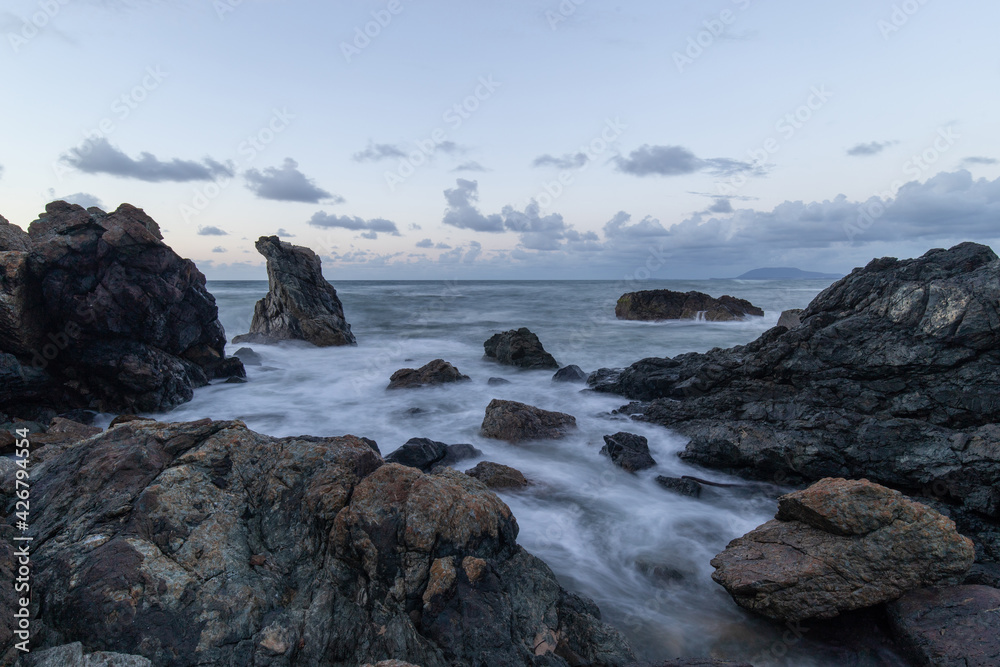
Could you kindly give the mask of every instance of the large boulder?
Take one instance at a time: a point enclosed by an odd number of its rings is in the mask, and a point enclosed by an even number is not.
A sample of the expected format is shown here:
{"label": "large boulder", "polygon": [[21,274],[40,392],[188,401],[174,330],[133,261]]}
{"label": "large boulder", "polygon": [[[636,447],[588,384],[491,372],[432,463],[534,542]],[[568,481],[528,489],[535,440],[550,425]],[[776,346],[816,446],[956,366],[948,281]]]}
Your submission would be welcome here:
{"label": "large boulder", "polygon": [[662,289],[660,290],[648,290],[624,294],[617,302],[615,312],[617,319],[648,321],[681,320],[732,321],[744,319],[749,315],[762,317],[765,312],[746,300],[726,295],[716,298],[702,292],[690,291],[685,293]]}
{"label": "large boulder", "polygon": [[538,337],[527,328],[522,328],[495,334],[484,343],[485,357],[503,364],[529,369],[559,369],[559,365],[550,353],[545,351]]}
{"label": "large boulder", "polygon": [[484,437],[517,443],[528,440],[555,439],[563,438],[576,427],[576,418],[568,414],[544,410],[519,402],[493,399],[486,409],[481,431]]}
{"label": "large boulder", "polygon": [[461,373],[456,367],[442,359],[436,359],[418,369],[407,368],[398,370],[392,374],[387,389],[416,388],[471,380],[468,376]]}
{"label": "large boulder", "polygon": [[[59,446],[32,469],[33,604],[32,651],[80,641],[83,652],[107,651],[144,656],[156,666],[235,665],[325,667],[403,660],[426,667],[466,664],[566,666],[572,664],[626,665],[635,659],[621,635],[600,622],[596,606],[561,589],[550,569],[516,544],[517,524],[508,507],[476,479],[449,469],[428,476],[416,469],[383,462],[371,441],[352,436],[273,438],[250,431],[241,421],[203,421],[179,424],[133,420],[76,445]],[[13,506],[12,485],[4,478],[0,491],[6,511]]]}
{"label": "large boulder", "polygon": [[748,345],[667,359],[647,358],[622,371],[603,369],[592,374],[588,381],[595,390],[617,393],[642,402],[629,406],[626,413],[675,429],[691,439],[682,457],[693,463],[763,479],[801,482],[830,477],[863,477],[917,494],[931,489],[936,498],[965,506],[956,519],[962,527],[969,511],[991,519],[994,526],[1000,517],[1000,425],[1000,261],[989,247],[966,242],[947,250],[932,250],[916,260],[879,259],[854,272],[819,294],[801,315],[801,324],[791,329],[776,327]]}
{"label": "large boulder", "polygon": [[163,242],[157,224],[141,210],[125,203],[112,213],[53,201],[28,230],[29,250],[0,252],[0,352],[9,354],[0,363],[0,375],[20,373],[20,382],[0,386],[0,404],[10,412],[32,414],[55,407],[57,413],[78,407],[106,411],[163,411],[191,398],[194,389],[215,378],[245,375],[241,362],[224,357],[225,336],[214,299],[205,288],[205,278],[190,260],[182,259]]}
{"label": "large boulder", "polygon": [[619,432],[613,435],[604,435],[605,444],[599,452],[609,457],[615,465],[629,472],[637,472],[655,466],[656,462],[649,453],[648,441],[645,437],[625,432]]}
{"label": "large boulder", "polygon": [[974,561],[975,553],[971,540],[958,534],[954,522],[930,508],[910,500],[898,492],[864,480],[824,479],[811,487],[780,497],[777,517],[731,543],[711,563],[716,569],[712,579],[724,586],[741,607],[774,619],[792,622],[812,618],[831,618],[843,612],[868,607],[896,599],[911,590],[929,586],[959,584]]}
{"label": "large boulder", "polygon": [[320,259],[311,249],[281,241],[277,236],[262,236],[256,242],[255,247],[266,259],[269,288],[267,295],[256,303],[249,333],[237,336],[233,339],[233,343],[275,343],[286,340],[304,340],[320,347],[353,345],[357,342],[344,316],[343,306],[333,286],[323,277]]}

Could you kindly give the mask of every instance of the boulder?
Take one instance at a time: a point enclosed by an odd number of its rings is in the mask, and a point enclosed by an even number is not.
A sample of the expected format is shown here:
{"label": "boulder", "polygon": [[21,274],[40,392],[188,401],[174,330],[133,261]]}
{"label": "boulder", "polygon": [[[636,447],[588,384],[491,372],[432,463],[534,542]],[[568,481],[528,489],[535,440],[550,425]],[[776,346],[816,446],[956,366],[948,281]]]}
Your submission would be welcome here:
{"label": "boulder", "polygon": [[865,608],[896,599],[912,590],[929,586],[959,584],[975,559],[972,541],[958,534],[954,522],[930,508],[910,500],[898,492],[864,480],[825,479],[807,488],[781,497],[776,518],[732,542],[711,563],[717,569],[712,578],[726,589],[740,606],[773,619],[792,622],[812,618],[832,618],[845,611]]}
{"label": "boulder", "polygon": [[536,335],[526,328],[515,329],[494,335],[484,343],[485,358],[504,364],[529,369],[558,369],[559,365],[553,357],[545,351]]}
{"label": "boulder", "polygon": [[[414,468],[384,463],[370,441],[353,436],[273,438],[250,431],[241,421],[182,423],[128,422],[35,464],[32,473],[33,598],[33,652],[79,641],[84,652],[105,651],[144,656],[158,667],[194,664],[322,667],[333,664],[362,664],[397,659],[428,667],[474,664],[517,666],[587,664],[625,666],[635,659],[621,635],[601,622],[596,606],[561,589],[550,569],[516,544],[517,525],[507,505],[477,480],[450,469],[429,476]],[[539,651],[540,637],[554,638]]]}
{"label": "boulder", "polygon": [[649,453],[648,442],[647,438],[635,434],[624,432],[620,432],[613,435],[604,435],[605,444],[599,452],[604,455],[609,456],[614,464],[623,469],[630,472],[637,472],[655,466],[656,462]]}
{"label": "boulder", "polygon": [[482,454],[478,449],[468,444],[449,445],[425,438],[411,438],[402,446],[385,457],[386,462],[396,463],[429,472],[437,466],[450,466],[459,461],[469,458],[473,458]]}
{"label": "boulder", "polygon": [[617,318],[623,320],[657,321],[676,320],[732,321],[745,319],[749,315],[763,317],[764,311],[745,300],[726,295],[718,298],[696,291],[691,291],[684,293],[664,289],[660,290],[648,290],[624,294],[617,302],[615,312]]}
{"label": "boulder", "polygon": [[586,383],[588,376],[579,366],[574,365],[570,365],[560,369],[554,375],[552,380],[556,382],[579,383]]}
{"label": "boulder", "polygon": [[790,309],[782,312],[778,321],[777,326],[792,329],[798,326],[801,322],[802,314],[804,313],[804,309]]}
{"label": "boulder", "polygon": [[16,225],[10,223],[2,216],[0,216],[0,252],[15,251],[19,251],[26,252],[30,250],[31,242],[28,233]]}
{"label": "boulder", "polygon": [[397,370],[390,378],[390,382],[387,389],[414,388],[471,380],[468,376],[462,374],[456,367],[442,359],[436,359],[416,370],[408,368]]}
{"label": "boulder", "polygon": [[691,479],[662,476],[657,476],[656,481],[658,485],[667,490],[687,497],[700,498],[702,491],[702,485]]}
{"label": "boulder", "polygon": [[502,440],[513,443],[517,443],[528,440],[555,439],[563,438],[576,427],[575,417],[564,413],[547,411],[520,402],[493,399],[486,409],[481,433],[484,437]]}
{"label": "boulder", "polygon": [[1000,664],[1000,589],[983,586],[958,586],[941,588],[928,588],[910,592],[887,606],[890,626],[896,639],[916,665],[955,667],[993,667]]}
{"label": "boulder", "polygon": [[258,343],[269,344],[287,340],[303,340],[320,347],[354,345],[356,340],[344,316],[343,306],[333,286],[323,277],[320,259],[311,249],[283,242],[276,236],[261,236],[255,244],[257,249],[266,259],[269,288],[267,295],[256,304],[249,333],[234,337],[233,343]]}
{"label": "boulder", "polygon": [[499,386],[513,384],[508,380],[503,378],[495,377],[490,377],[486,383],[490,386]]}
{"label": "boulder", "polygon": [[[986,516],[995,528],[1000,516],[1000,425],[1000,317],[995,306],[1000,300],[1000,261],[989,247],[966,242],[947,250],[932,250],[916,260],[878,259],[857,270],[819,294],[802,314],[800,325],[789,330],[778,326],[747,345],[666,359],[646,358],[621,371],[601,369],[587,380],[595,390],[622,394],[639,402],[622,409],[646,421],[662,424],[691,438],[682,457],[695,464],[762,479],[799,483],[830,477],[861,477],[918,494],[929,488],[940,499],[959,506],[954,516],[960,527]],[[1000,559],[1000,549],[991,549],[989,558]]]}
{"label": "boulder", "polygon": [[73,443],[103,432],[101,428],[82,424],[65,418],[55,417],[44,432],[30,437],[32,445]]}
{"label": "boulder", "polygon": [[528,486],[528,482],[521,472],[509,466],[487,461],[482,461],[473,468],[465,471],[466,474],[477,479],[491,489],[522,488]]}
{"label": "boulder", "polygon": [[245,366],[262,366],[262,358],[260,354],[248,347],[243,347],[238,349],[234,352],[233,356],[239,358]]}

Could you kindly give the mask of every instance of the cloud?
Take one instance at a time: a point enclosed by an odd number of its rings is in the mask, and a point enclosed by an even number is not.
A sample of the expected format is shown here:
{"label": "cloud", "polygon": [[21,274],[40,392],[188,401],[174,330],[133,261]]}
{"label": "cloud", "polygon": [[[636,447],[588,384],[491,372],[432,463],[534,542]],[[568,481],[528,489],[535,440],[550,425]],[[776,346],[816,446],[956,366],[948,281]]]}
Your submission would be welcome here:
{"label": "cloud", "polygon": [[61,161],[85,173],[96,174],[102,173],[123,178],[130,178],[150,182],[176,182],[209,181],[221,176],[233,177],[234,173],[231,167],[210,158],[206,158],[200,162],[174,158],[168,161],[160,161],[153,153],[141,152],[139,159],[133,159],[102,137],[86,140],[80,147],[74,148],[60,157]]}
{"label": "cloud", "polygon": [[1000,164],[1000,160],[992,158],[980,156],[971,156],[962,160],[961,164],[963,167],[974,166],[988,166]]}
{"label": "cloud", "polygon": [[457,166],[451,170],[452,173],[463,172],[486,172],[491,171],[476,161],[467,161]]}
{"label": "cloud", "polygon": [[54,200],[62,200],[72,204],[76,204],[85,208],[96,207],[105,210],[106,208],[102,201],[97,197],[91,194],[83,192],[76,193],[63,196],[56,196],[54,190],[50,188],[49,193]]}
{"label": "cloud", "polygon": [[478,201],[478,182],[461,179],[456,179],[457,188],[445,190],[444,194],[448,205],[443,220],[444,224],[464,229],[486,232],[498,233],[505,231],[503,219],[500,215],[483,216],[475,206]]}
{"label": "cloud", "polygon": [[416,243],[416,247],[421,248],[431,248],[435,245],[429,237]]}
{"label": "cloud", "polygon": [[733,212],[734,210],[729,199],[725,198],[718,198],[707,210],[707,212],[724,214]]}
{"label": "cloud", "polygon": [[767,171],[761,166],[728,158],[701,159],[688,149],[681,146],[658,146],[646,144],[631,152],[627,158],[619,156],[614,159],[617,169],[624,173],[637,176],[680,176],[705,171],[718,176],[729,176],[739,173],[751,173],[762,176]]}
{"label": "cloud", "polygon": [[452,246],[448,245],[449,244],[442,242],[438,242],[434,247],[437,249],[443,249],[447,250],[452,248]]}
{"label": "cloud", "polygon": [[582,167],[587,163],[589,159],[586,153],[580,152],[575,154],[568,154],[558,157],[548,154],[541,155],[533,160],[532,166],[537,167],[551,166],[560,169],[577,169]]}
{"label": "cloud", "polygon": [[354,216],[338,216],[334,214],[328,214],[323,211],[319,211],[312,216],[308,222],[310,226],[321,228],[341,228],[362,232],[361,237],[368,239],[376,239],[378,233],[385,233],[395,236],[400,236],[397,226],[394,222],[384,219],[378,218],[367,220]]}
{"label": "cloud", "polygon": [[314,181],[298,170],[298,162],[287,157],[281,167],[268,167],[263,170],[250,169],[245,172],[246,187],[260,198],[281,201],[289,201],[315,204],[327,199],[333,200],[333,203],[343,203],[344,199],[317,186]]}
{"label": "cloud", "polygon": [[422,226],[416,223],[411,223],[408,225],[408,229],[412,231],[417,231],[422,229]]}
{"label": "cloud", "polygon": [[217,236],[228,235],[228,232],[214,226],[201,226],[198,230],[198,235],[207,236]]}
{"label": "cloud", "polygon": [[434,150],[437,152],[442,152],[449,155],[463,154],[467,152],[468,149],[460,145],[453,141],[445,140],[435,145]]}
{"label": "cloud", "polygon": [[276,233],[277,236],[287,238],[294,238],[296,235],[288,231],[283,228],[279,228]]}
{"label": "cloud", "polygon": [[212,249],[213,254],[214,253],[223,253],[227,252],[226,248],[225,248],[221,246],[217,246]]}
{"label": "cloud", "polygon": [[882,142],[874,141],[867,143],[860,143],[852,147],[847,150],[847,155],[852,156],[870,156],[879,154],[888,148],[899,143],[898,141],[884,141]]}
{"label": "cloud", "polygon": [[355,153],[351,158],[357,162],[372,162],[397,158],[405,158],[407,155],[405,151],[397,145],[391,144],[376,144],[370,141],[368,146],[365,150]]}
{"label": "cloud", "polygon": [[4,166],[2,165],[0,165],[0,179],[2,179],[4,171]]}

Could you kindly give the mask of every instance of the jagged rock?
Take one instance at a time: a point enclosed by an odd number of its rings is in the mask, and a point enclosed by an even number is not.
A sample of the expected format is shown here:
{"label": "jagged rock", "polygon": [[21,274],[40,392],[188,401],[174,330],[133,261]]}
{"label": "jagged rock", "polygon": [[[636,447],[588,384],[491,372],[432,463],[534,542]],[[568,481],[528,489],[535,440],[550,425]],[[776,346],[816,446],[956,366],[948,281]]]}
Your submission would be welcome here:
{"label": "jagged rock", "polygon": [[16,225],[10,223],[2,216],[0,216],[0,252],[15,251],[20,251],[25,252],[30,250],[31,242],[28,233]]}
{"label": "jagged rock", "polygon": [[386,462],[396,463],[429,472],[437,466],[450,466],[464,459],[480,456],[482,452],[471,445],[467,444],[450,445],[425,438],[411,438],[402,446],[385,457]]}
{"label": "jagged rock", "polygon": [[320,259],[311,249],[283,242],[276,236],[261,236],[255,244],[258,251],[266,258],[269,287],[268,294],[256,304],[249,333],[234,337],[233,343],[274,343],[285,340],[304,340],[321,347],[351,345],[357,342],[344,316],[343,307],[333,286],[323,277]]}
{"label": "jagged rock", "polygon": [[234,352],[233,356],[239,358],[245,366],[262,366],[262,358],[259,353],[248,347],[242,347]]}
{"label": "jagged rock", "polygon": [[720,660],[692,658],[693,659],[683,659],[671,660],[664,662],[660,662],[650,665],[650,667],[753,667],[753,665],[746,663],[740,663]]}
{"label": "jagged rock", "polygon": [[888,605],[890,626],[896,639],[917,665],[952,667],[993,667],[1000,664],[1000,619],[1000,589],[983,586],[958,586],[943,588],[929,588],[911,592]]}
{"label": "jagged rock", "polygon": [[798,326],[801,322],[802,314],[805,312],[804,309],[790,309],[782,312],[778,321],[777,326],[784,327],[788,329],[792,329]]}
{"label": "jagged rock", "polygon": [[528,482],[521,472],[511,467],[488,461],[482,461],[473,468],[465,471],[466,474],[477,479],[491,489],[522,488],[528,486]]}
{"label": "jagged rock", "polygon": [[497,386],[508,385],[512,383],[510,381],[503,378],[495,377],[490,377],[486,383],[490,386]]}
{"label": "jagged rock", "polygon": [[648,290],[624,294],[617,302],[615,312],[617,319],[649,321],[700,319],[708,321],[731,321],[743,319],[748,315],[763,316],[764,311],[745,300],[726,295],[717,299],[701,292],[691,291],[684,293],[664,290]]}
{"label": "jagged rock", "polygon": [[408,368],[398,370],[392,374],[387,389],[414,388],[471,380],[468,376],[462,374],[456,367],[442,359],[436,359],[416,370]]}
{"label": "jagged rock", "polygon": [[122,424],[134,421],[155,421],[154,419],[132,414],[123,414],[115,417],[109,424],[109,428]]}
{"label": "jagged rock", "polygon": [[629,472],[637,472],[655,466],[656,462],[649,453],[648,442],[647,438],[635,434],[624,432],[620,432],[613,435],[604,435],[605,444],[599,452],[604,455],[609,456],[614,464]]}
{"label": "jagged rock", "polygon": [[972,542],[957,533],[954,522],[930,508],[910,500],[898,492],[864,480],[825,479],[806,489],[780,497],[776,519],[733,541],[711,563],[716,569],[712,579],[724,586],[740,606],[773,619],[795,621],[811,618],[831,618],[845,611],[865,608],[898,598],[906,592],[928,586],[959,584],[975,558]]}
{"label": "jagged rock", "polygon": [[[1000,262],[989,247],[967,242],[948,250],[933,250],[915,260],[878,259],[853,272],[818,295],[802,314],[801,324],[793,329],[773,328],[748,345],[667,359],[645,359],[620,372],[603,369],[588,379],[595,390],[618,393],[643,402],[622,409],[628,414],[669,427],[691,438],[682,458],[694,463],[752,477],[800,482],[830,477],[864,477],[905,490],[940,489],[939,498],[963,505],[964,512],[1000,519],[1000,425]],[[1000,559],[1000,549],[989,557]]]}
{"label": "jagged rock", "polygon": [[142,656],[100,651],[87,654],[84,653],[83,646],[80,642],[73,643],[23,655],[17,664],[18,667],[153,667],[153,663],[148,659]]}
{"label": "jagged rock", "polygon": [[[508,507],[476,479],[449,469],[429,476],[413,468],[383,462],[371,442],[354,436],[273,438],[249,431],[243,423],[202,421],[182,424],[137,421],[119,425],[81,445],[65,447],[32,469],[33,595],[43,616],[32,619],[34,651],[78,640],[86,651],[110,651],[145,656],[157,667],[200,664],[315,667],[403,659],[428,667],[464,664],[565,666],[584,663],[623,666],[635,659],[621,635],[599,621],[596,607],[562,590],[549,568],[516,545],[517,525]],[[542,659],[535,657],[538,636],[558,638]]]}
{"label": "jagged rock", "polygon": [[503,364],[530,369],[558,369],[559,365],[553,357],[545,351],[536,335],[526,328],[515,329],[494,335],[484,343],[485,357]]}
{"label": "jagged rock", "polygon": [[570,365],[561,369],[555,373],[552,379],[557,382],[578,383],[586,383],[588,376],[579,366],[574,365]]}
{"label": "jagged rock", "polygon": [[685,496],[696,498],[701,497],[702,488],[701,484],[693,480],[689,479],[662,476],[658,476],[655,481],[663,488],[669,491]]}
{"label": "jagged rock", "polygon": [[87,438],[102,432],[101,428],[82,424],[68,419],[56,417],[52,421],[42,434],[33,435],[31,439],[32,445],[71,443]]}
{"label": "jagged rock", "polygon": [[546,411],[536,407],[513,401],[493,399],[487,407],[481,433],[485,437],[516,443],[528,440],[547,439],[559,439],[566,436],[569,431],[576,428],[576,417],[563,413]]}
{"label": "jagged rock", "polygon": [[397,660],[388,660],[386,661],[381,661],[375,664],[368,663],[361,667],[422,667],[411,663]]}
{"label": "jagged rock", "polygon": [[11,411],[25,413],[54,408],[59,412],[74,409],[162,411],[190,399],[194,388],[206,384],[209,379],[244,374],[241,362],[224,358],[225,336],[214,299],[205,288],[205,278],[190,261],[181,258],[162,242],[158,227],[143,211],[125,203],[111,213],[53,201],[29,228],[30,250],[0,254],[5,270],[0,275],[0,350],[13,356],[0,359],[0,376],[21,372],[20,381],[0,384],[0,402]]}
{"label": "jagged rock", "polygon": [[972,566],[967,574],[963,583],[969,585],[980,585],[989,586],[995,588],[1000,588],[1000,564],[994,563],[979,563]]}

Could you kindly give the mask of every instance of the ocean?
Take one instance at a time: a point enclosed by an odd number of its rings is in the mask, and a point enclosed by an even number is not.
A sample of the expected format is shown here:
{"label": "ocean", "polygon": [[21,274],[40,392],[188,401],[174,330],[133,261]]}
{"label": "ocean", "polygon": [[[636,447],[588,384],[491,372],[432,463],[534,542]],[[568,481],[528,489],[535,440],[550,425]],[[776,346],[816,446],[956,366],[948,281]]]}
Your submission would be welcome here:
{"label": "ocean", "polygon": [[[624,398],[585,391],[583,385],[551,382],[552,371],[524,371],[483,360],[483,342],[496,332],[527,326],[561,365],[576,364],[588,373],[602,367],[623,367],[645,357],[659,357],[748,343],[776,324],[781,310],[805,307],[830,281],[711,281],[648,281],[629,289],[695,290],[744,298],[765,310],[766,316],[736,323],[686,322],[650,323],[617,321],[613,308],[624,287],[613,281],[339,282],[335,284],[359,344],[355,347],[321,349],[302,343],[251,346],[263,357],[263,366],[248,366],[248,384],[216,384],[196,391],[194,399],[157,419],[242,419],[251,429],[275,436],[351,434],[373,438],[386,455],[414,436],[475,445],[484,455],[458,464],[463,471],[483,459],[514,466],[533,483],[525,490],[498,493],[514,512],[520,529],[518,542],[550,566],[564,587],[596,601],[605,620],[624,632],[641,659],[712,656],[764,665],[821,666],[839,664],[813,637],[759,620],[739,609],[720,585],[711,581],[711,559],[731,541],[773,517],[777,505],[772,495],[709,487],[698,500],[673,494],[655,484],[656,475],[691,475],[727,483],[741,480],[691,466],[677,458],[686,440],[662,427],[635,422],[611,412],[628,402]],[[567,439],[518,446],[480,437],[479,431],[486,407],[492,398],[508,399],[575,415],[580,430]],[[267,282],[211,282],[207,288],[215,295],[228,338],[247,331],[255,302],[267,292]],[[647,437],[657,467],[637,474],[624,472],[599,453],[604,435],[626,430]],[[401,368],[416,368],[438,357],[451,362],[473,381],[447,386],[386,392],[390,374]],[[489,377],[506,377],[510,385],[488,386]]]}

